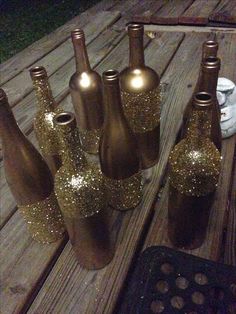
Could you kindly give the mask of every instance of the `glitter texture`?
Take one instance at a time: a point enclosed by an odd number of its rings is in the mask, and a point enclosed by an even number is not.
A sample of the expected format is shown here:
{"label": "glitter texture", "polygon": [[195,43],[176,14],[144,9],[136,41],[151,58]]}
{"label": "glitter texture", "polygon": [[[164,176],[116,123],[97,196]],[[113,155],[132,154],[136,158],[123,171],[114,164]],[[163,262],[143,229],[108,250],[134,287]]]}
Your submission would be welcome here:
{"label": "glitter texture", "polygon": [[84,151],[88,153],[95,154],[97,154],[99,149],[99,145],[102,129],[97,129],[87,130],[79,129],[81,145]]}
{"label": "glitter texture", "polygon": [[189,196],[203,196],[213,192],[216,188],[219,176],[221,159],[220,154],[213,143],[209,140],[211,127],[208,110],[193,110],[192,116],[190,120],[187,132],[187,137],[175,146],[169,157],[170,171],[170,184],[178,190],[179,192]]}
{"label": "glitter texture", "polygon": [[39,105],[40,108],[35,117],[34,122],[34,128],[39,145],[41,150],[44,155],[53,155],[58,154],[58,144],[55,127],[53,119],[56,114],[63,112],[61,108],[57,107],[53,98],[50,87],[48,83],[47,78],[34,78],[33,81],[34,86]]}
{"label": "glitter texture", "polygon": [[63,219],[60,211],[56,197],[53,192],[50,196],[43,200],[34,204],[17,206],[18,207],[24,218],[27,224],[28,229],[33,239],[41,243],[49,243],[54,242],[62,237],[65,230],[64,225]]}
{"label": "glitter texture", "polygon": [[142,178],[141,173],[138,173],[128,178],[120,180],[110,179],[112,178],[105,177],[105,181],[107,188],[109,205],[110,205],[114,208],[121,211],[130,209],[134,208],[138,205],[142,198]]}
{"label": "glitter texture", "polygon": [[158,87],[150,91],[143,93],[131,93],[124,91],[121,92],[123,106],[126,118],[129,122],[132,129],[135,133],[142,133],[153,130],[160,122],[160,107],[162,95],[160,85]]}
{"label": "glitter texture", "polygon": [[64,130],[61,130],[61,146],[63,165],[58,171],[55,176],[55,192],[63,214],[65,217],[72,218],[83,218],[91,216],[97,213],[101,210],[107,207],[107,200],[104,182],[104,178],[101,172],[97,166],[88,164],[84,154],[80,147],[79,138],[79,133],[78,129],[70,129],[70,127],[64,126]]}

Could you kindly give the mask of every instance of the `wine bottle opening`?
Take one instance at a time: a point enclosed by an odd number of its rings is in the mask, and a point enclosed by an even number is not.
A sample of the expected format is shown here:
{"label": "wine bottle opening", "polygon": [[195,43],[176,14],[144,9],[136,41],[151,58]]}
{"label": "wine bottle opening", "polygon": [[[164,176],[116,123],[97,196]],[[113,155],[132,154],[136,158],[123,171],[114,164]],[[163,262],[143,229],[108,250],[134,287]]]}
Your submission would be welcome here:
{"label": "wine bottle opening", "polygon": [[114,81],[118,79],[119,77],[119,72],[116,70],[114,70],[110,69],[112,70],[108,70],[104,72],[103,73],[103,79],[104,83]]}
{"label": "wine bottle opening", "polygon": [[209,41],[206,41],[205,45],[207,45],[209,47],[213,47],[218,46],[218,43],[216,41],[212,40],[207,40]]}
{"label": "wine bottle opening", "polygon": [[142,24],[138,24],[132,23],[128,25],[128,30],[129,36],[138,37],[142,36],[144,32],[144,28]]}
{"label": "wine bottle opening", "polygon": [[71,123],[74,119],[75,121],[75,118],[73,114],[69,112],[63,112],[65,113],[58,114],[55,118],[56,123],[60,125],[65,125]]}
{"label": "wine bottle opening", "polygon": [[73,39],[77,39],[84,38],[84,31],[82,29],[78,28],[74,30],[71,32],[71,35]]}
{"label": "wine bottle opening", "polygon": [[30,69],[30,74],[32,78],[39,77],[47,76],[47,74],[45,68],[42,66],[38,66]]}
{"label": "wine bottle opening", "polygon": [[195,100],[198,102],[205,103],[209,103],[211,100],[212,99],[211,94],[204,92],[200,92],[195,95]]}

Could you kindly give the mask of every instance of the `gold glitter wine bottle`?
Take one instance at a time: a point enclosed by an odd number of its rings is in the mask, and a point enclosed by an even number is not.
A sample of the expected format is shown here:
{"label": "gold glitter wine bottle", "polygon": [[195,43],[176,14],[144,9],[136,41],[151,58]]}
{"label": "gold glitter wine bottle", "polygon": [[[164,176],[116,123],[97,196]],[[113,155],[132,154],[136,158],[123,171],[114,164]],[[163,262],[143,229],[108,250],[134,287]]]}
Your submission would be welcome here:
{"label": "gold glitter wine bottle", "polygon": [[85,44],[85,37],[82,29],[75,29],[71,34],[75,54],[76,64],[76,71],[72,76],[69,83],[70,91],[75,112],[80,132],[80,138],[83,150],[89,153],[96,154],[98,153],[99,142],[103,123],[103,108],[101,79],[98,73],[91,69]]}
{"label": "gold glitter wine bottle", "polygon": [[59,133],[62,155],[62,166],[55,175],[55,192],[61,208],[72,245],[78,260],[81,266],[87,269],[100,269],[110,262],[114,253],[112,242],[110,237],[107,212],[108,206],[106,193],[103,176],[98,167],[88,165],[84,153],[80,147],[79,136],[78,130],[76,124],[75,116],[69,111],[56,115],[55,120]]}
{"label": "gold glitter wine bottle", "polygon": [[31,143],[27,139],[20,130],[16,122],[9,105],[4,91],[0,88],[0,134],[2,142],[3,152],[3,158],[6,180],[20,210],[27,224],[28,229],[32,237],[38,242],[47,243],[53,242],[62,237],[64,230],[64,225],[60,210],[53,190],[53,178],[47,165],[39,153]]}
{"label": "gold glitter wine bottle", "polygon": [[39,108],[34,120],[34,128],[37,139],[42,153],[53,175],[55,175],[56,171],[60,168],[61,164],[61,160],[59,155],[59,151],[58,144],[55,127],[53,120],[53,117],[58,113],[63,111],[57,105],[52,95],[51,89],[49,83],[47,73],[44,67],[41,66],[30,69],[30,74],[32,79],[38,102]]}
{"label": "gold glitter wine bottle", "polygon": [[100,157],[101,169],[105,177],[108,188],[110,205],[114,208],[120,210],[126,210],[136,207],[141,200],[142,195],[142,191],[140,167],[140,163],[137,143],[134,135],[124,115],[122,108],[119,81],[119,73],[114,70],[109,70],[103,73],[105,112],[104,130],[101,138],[100,147]]}
{"label": "gold glitter wine bottle", "polygon": [[210,94],[201,91],[194,96],[192,114],[190,119],[186,137],[179,143],[174,148],[169,157],[170,173],[169,193],[168,216],[168,231],[171,242],[176,246],[191,249],[197,248],[203,243],[207,228],[210,210],[219,177],[221,157],[219,151],[210,139],[211,125],[211,113],[213,105],[213,101]]}
{"label": "gold glitter wine bottle", "polygon": [[143,25],[135,24],[129,24],[128,29],[129,41],[130,49],[129,66],[121,72],[121,83],[122,99],[125,115],[136,137],[139,148],[141,159],[141,165],[143,169],[151,167],[158,162],[160,135],[160,81],[159,77],[155,71],[145,65],[144,57],[143,38],[144,30]]}
{"label": "gold glitter wine bottle", "polygon": [[[203,59],[201,65],[199,76],[195,90],[195,92],[203,91],[207,92],[211,94],[213,98],[212,116],[211,133],[211,138],[217,148],[221,151],[221,146],[222,140],[220,122],[220,107],[216,95],[216,91],[217,85],[218,75],[220,68],[220,59],[214,56],[210,56]],[[183,116],[182,135],[182,139],[185,135],[187,130],[189,120],[191,115],[192,107],[192,98],[186,108]]]}

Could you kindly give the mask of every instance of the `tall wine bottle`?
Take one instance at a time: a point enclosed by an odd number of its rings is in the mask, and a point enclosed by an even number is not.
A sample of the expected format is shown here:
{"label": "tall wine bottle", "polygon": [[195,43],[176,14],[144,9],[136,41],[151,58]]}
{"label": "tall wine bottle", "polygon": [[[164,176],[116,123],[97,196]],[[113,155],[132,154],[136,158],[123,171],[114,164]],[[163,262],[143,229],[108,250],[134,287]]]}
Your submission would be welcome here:
{"label": "tall wine bottle", "polygon": [[187,133],[185,138],[175,146],[169,157],[170,174],[169,191],[168,218],[168,231],[171,242],[176,246],[192,249],[200,247],[204,240],[208,223],[210,210],[219,177],[221,157],[219,151],[213,143],[210,138],[213,101],[211,95],[207,93],[202,92],[196,94],[194,98],[192,112]]}
{"label": "tall wine bottle", "polygon": [[71,34],[75,54],[76,66],[76,71],[72,76],[69,83],[70,91],[75,112],[80,132],[80,138],[83,150],[89,153],[95,154],[98,153],[99,142],[103,123],[103,110],[102,89],[101,78],[97,72],[91,69],[86,48],[84,33],[82,29],[75,29]]}
{"label": "tall wine bottle", "polygon": [[133,208],[141,201],[142,190],[140,168],[140,164],[138,148],[135,137],[124,115],[122,108],[119,81],[119,73],[114,70],[109,70],[103,73],[105,115],[104,128],[100,144],[100,157],[101,169],[106,179],[109,195],[109,202],[112,207],[119,210],[125,210]]}
{"label": "tall wine bottle", "polygon": [[143,25],[135,24],[130,24],[128,27],[129,43],[130,54],[129,59],[129,66],[121,72],[121,86],[123,107],[127,119],[136,137],[141,157],[141,166],[143,169],[151,167],[157,163],[159,154],[160,132],[160,80],[158,74],[151,68],[145,65],[144,55],[143,38],[144,30]]}
{"label": "tall wine bottle", "polygon": [[2,142],[3,152],[3,160],[6,180],[20,210],[27,224],[28,229],[32,237],[37,241],[44,243],[54,242],[61,237],[64,231],[64,225],[60,210],[53,190],[53,178],[47,165],[39,153],[31,143],[27,139],[20,130],[11,111],[5,92],[0,88],[0,134]]}
{"label": "tall wine bottle", "polygon": [[45,68],[41,66],[30,69],[30,73],[33,83],[39,107],[34,120],[34,128],[37,139],[42,153],[53,175],[55,175],[56,171],[60,168],[61,164],[61,160],[59,150],[57,137],[55,127],[53,120],[54,116],[62,111],[62,109],[58,107],[53,97],[48,78],[47,73]]}
{"label": "tall wine bottle", "polygon": [[114,254],[114,250],[110,236],[108,221],[108,206],[104,179],[100,170],[94,166],[89,166],[85,157],[84,153],[80,147],[79,136],[74,114],[67,112],[56,115],[55,120],[57,127],[60,140],[62,155],[62,166],[55,175],[55,192],[62,211],[71,242],[77,258],[81,266],[87,269],[98,269],[103,267],[110,262]]}

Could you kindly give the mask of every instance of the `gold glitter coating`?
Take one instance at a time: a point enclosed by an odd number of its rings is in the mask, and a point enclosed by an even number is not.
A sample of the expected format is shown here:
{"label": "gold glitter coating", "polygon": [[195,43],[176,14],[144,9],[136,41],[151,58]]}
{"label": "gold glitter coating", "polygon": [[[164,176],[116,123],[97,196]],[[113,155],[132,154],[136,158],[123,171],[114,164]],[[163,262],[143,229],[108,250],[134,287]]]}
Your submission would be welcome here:
{"label": "gold glitter coating", "polygon": [[211,126],[209,116],[205,109],[204,111],[193,110],[192,116],[190,120],[187,132],[187,137],[175,146],[169,157],[170,171],[170,184],[179,191],[179,192],[189,196],[203,196],[213,192],[216,188],[219,176],[221,160],[220,154],[216,147],[209,139]]}
{"label": "gold glitter coating", "polygon": [[82,170],[76,171],[71,171],[67,166],[62,166],[57,173],[55,177],[55,192],[62,211],[63,215],[68,218],[85,218],[94,215],[107,206],[107,199],[105,187],[104,183],[104,179],[101,172],[97,167],[93,166],[87,167]]}
{"label": "gold glitter coating", "polygon": [[143,93],[130,93],[125,91],[121,91],[122,101],[124,112],[127,119],[134,133],[142,133],[153,130],[160,122],[160,117],[161,95],[161,88],[159,85],[158,87],[150,91]]}
{"label": "gold glitter coating", "polygon": [[84,151],[88,153],[95,154],[97,154],[98,153],[100,140],[102,129],[95,129],[89,130],[79,129],[81,145]]}
{"label": "gold glitter coating", "polygon": [[23,217],[27,224],[27,227],[33,239],[41,243],[49,243],[54,242],[62,237],[65,230],[64,224],[63,220],[56,197],[53,192],[49,197],[39,202],[33,204],[25,205],[18,206],[19,209],[23,216]]}
{"label": "gold glitter coating", "polygon": [[61,108],[57,107],[53,98],[49,84],[46,78],[34,78],[33,82],[36,94],[38,100],[39,108],[40,108],[35,117],[34,122],[34,128],[39,145],[41,150],[44,155],[53,155],[58,153],[58,143],[56,133],[55,125],[53,120],[55,115],[64,111]]}
{"label": "gold glitter coating", "polygon": [[141,173],[138,173],[128,178],[120,180],[110,179],[112,178],[105,177],[105,182],[107,187],[108,199],[109,205],[110,205],[114,208],[121,211],[135,208],[138,205],[142,198],[142,178]]}

